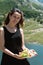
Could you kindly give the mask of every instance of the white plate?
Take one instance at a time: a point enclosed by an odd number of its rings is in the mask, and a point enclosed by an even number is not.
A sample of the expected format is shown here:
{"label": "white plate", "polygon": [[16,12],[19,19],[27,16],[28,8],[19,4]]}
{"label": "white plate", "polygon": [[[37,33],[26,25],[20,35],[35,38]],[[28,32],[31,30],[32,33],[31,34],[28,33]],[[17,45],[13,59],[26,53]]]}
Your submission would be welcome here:
{"label": "white plate", "polygon": [[[31,58],[38,55],[36,51],[33,49],[28,50],[30,51],[26,51],[28,54],[28,56],[25,57],[25,56],[22,58]],[[29,52],[30,53],[28,53],[28,52]],[[21,54],[22,54],[22,53],[21,52]],[[25,53],[24,52],[24,54],[25,54]]]}

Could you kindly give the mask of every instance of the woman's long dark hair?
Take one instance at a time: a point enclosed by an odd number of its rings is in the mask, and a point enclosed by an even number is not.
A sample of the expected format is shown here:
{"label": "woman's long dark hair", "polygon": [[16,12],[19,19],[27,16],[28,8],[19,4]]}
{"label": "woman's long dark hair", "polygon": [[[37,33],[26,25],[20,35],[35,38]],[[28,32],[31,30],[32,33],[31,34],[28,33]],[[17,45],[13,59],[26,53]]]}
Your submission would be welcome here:
{"label": "woman's long dark hair", "polygon": [[6,25],[9,23],[10,19],[9,20],[9,15],[11,15],[15,12],[17,12],[21,14],[21,18],[19,22],[19,24],[18,22],[16,26],[19,27],[20,24],[23,28],[23,20],[24,22],[23,12],[21,11],[17,8],[13,8],[8,14],[4,22],[5,26]]}

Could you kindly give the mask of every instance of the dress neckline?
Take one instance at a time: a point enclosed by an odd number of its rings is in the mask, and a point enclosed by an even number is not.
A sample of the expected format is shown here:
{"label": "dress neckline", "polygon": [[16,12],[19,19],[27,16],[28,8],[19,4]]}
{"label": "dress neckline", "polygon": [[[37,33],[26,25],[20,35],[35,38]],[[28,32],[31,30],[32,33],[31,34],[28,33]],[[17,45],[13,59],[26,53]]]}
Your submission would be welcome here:
{"label": "dress neckline", "polygon": [[4,27],[9,33],[13,34],[17,32],[17,29],[16,32],[10,32],[4,25]]}

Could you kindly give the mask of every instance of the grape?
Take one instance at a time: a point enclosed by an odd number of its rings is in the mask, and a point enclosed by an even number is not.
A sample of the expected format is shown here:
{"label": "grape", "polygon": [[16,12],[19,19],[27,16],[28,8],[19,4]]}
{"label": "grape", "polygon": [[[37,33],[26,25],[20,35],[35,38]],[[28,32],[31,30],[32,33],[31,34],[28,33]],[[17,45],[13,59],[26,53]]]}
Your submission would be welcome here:
{"label": "grape", "polygon": [[27,54],[21,54],[22,57],[27,57]]}

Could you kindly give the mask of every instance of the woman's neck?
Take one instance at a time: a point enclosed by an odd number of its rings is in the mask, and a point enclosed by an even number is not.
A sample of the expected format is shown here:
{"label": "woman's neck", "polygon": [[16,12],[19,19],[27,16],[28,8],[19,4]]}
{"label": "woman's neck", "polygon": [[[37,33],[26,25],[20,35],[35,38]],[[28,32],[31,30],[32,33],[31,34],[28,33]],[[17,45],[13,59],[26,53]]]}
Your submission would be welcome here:
{"label": "woman's neck", "polygon": [[15,25],[11,23],[10,22],[7,26],[12,29],[15,28]]}
{"label": "woman's neck", "polygon": [[5,26],[8,30],[9,31],[12,33],[13,33],[17,31],[17,27],[15,26],[5,25]]}

